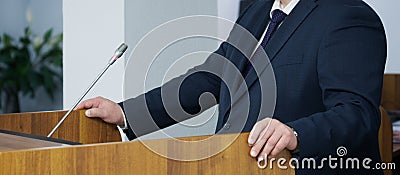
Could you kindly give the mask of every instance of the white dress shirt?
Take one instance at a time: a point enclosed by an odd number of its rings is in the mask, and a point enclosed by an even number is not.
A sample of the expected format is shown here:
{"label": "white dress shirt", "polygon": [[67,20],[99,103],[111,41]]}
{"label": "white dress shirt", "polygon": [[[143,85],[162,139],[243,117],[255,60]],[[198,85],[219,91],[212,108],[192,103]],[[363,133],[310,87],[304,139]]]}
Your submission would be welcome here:
{"label": "white dress shirt", "polygon": [[270,14],[271,19],[272,17],[272,13],[273,11],[278,9],[282,11],[287,15],[289,15],[293,9],[294,9],[297,4],[298,4],[299,0],[291,0],[289,4],[284,7],[283,6],[280,1],[281,0],[275,0],[275,1],[271,9]]}

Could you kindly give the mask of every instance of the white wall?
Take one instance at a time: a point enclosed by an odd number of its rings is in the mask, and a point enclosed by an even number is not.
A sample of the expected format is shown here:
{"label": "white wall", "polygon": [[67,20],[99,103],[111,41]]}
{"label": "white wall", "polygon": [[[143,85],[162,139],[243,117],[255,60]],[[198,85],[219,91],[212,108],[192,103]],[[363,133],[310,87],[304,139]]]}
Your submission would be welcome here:
{"label": "white wall", "polygon": [[[234,22],[238,17],[239,16],[240,0],[218,0],[218,17],[224,18]],[[219,31],[219,33],[223,35],[226,31]],[[223,28],[222,26],[221,28]]]}
{"label": "white wall", "polygon": [[[126,0],[125,9],[125,41],[131,46],[130,52],[142,37],[156,27],[168,21],[182,17],[192,15],[211,15],[216,16],[219,14],[217,1],[213,0],[191,1],[193,0],[173,0],[169,1],[149,0],[145,1],[131,0]],[[151,85],[146,87],[146,91],[161,85],[160,83],[164,77],[164,72],[161,70],[166,70],[175,61],[186,54],[198,51],[207,51],[212,52],[217,49],[219,43],[215,40],[199,39],[191,39],[178,42],[166,49],[157,59],[154,63],[152,69],[156,71],[155,76],[147,77],[146,84]],[[205,135],[214,133],[217,120],[217,108],[213,107],[203,114],[193,119],[184,122],[185,124],[194,125],[205,122],[202,126],[190,127],[178,124],[163,130],[165,132],[174,137],[180,137],[194,135]],[[132,85],[125,93],[126,97],[134,97],[143,93],[141,86],[145,81],[145,75],[140,72],[146,72],[145,67],[138,65],[132,66],[130,61],[127,68],[135,70],[136,73],[130,74],[127,83],[132,83],[137,85]],[[201,64],[207,57],[199,57],[198,59],[175,66],[168,74],[167,79],[174,77],[183,73],[188,69],[192,67],[194,63]],[[154,139],[163,137],[160,131],[143,137]],[[132,61],[139,61],[152,60],[152,58],[128,58]],[[211,31],[218,32],[218,27],[210,24]]]}
{"label": "white wall", "polygon": [[[118,45],[124,41],[124,0],[63,0],[64,30],[64,57],[63,62],[64,66],[63,70],[64,74],[64,109],[70,108],[80,96],[106,64]],[[86,97],[91,98],[97,96],[103,96],[117,102],[123,100],[123,83],[124,59],[122,58],[115,63]]]}
{"label": "white wall", "polygon": [[398,9],[400,5],[400,1],[396,0],[365,0],[378,14],[382,20],[384,24],[388,42],[388,60],[387,60],[385,73],[395,73],[400,74],[400,48],[399,50],[400,42],[400,25],[399,21],[400,15]]}

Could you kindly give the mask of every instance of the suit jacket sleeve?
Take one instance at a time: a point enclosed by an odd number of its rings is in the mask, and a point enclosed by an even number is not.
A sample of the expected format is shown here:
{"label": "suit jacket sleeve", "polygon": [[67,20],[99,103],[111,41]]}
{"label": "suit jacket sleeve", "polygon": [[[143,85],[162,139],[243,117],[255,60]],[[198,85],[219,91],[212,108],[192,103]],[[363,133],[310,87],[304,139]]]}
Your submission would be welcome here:
{"label": "suit jacket sleeve", "polygon": [[[193,117],[218,103],[221,80],[216,74],[219,74],[218,72],[222,72],[221,58],[225,53],[226,43],[222,43],[217,51],[210,55],[204,63],[191,69],[186,73],[178,77],[171,80],[162,86],[154,89],[137,97],[127,100],[120,104],[126,115],[128,125],[128,129],[124,131],[130,140],[142,135],[150,133]],[[177,103],[168,104],[173,98],[173,94],[177,94],[179,90],[179,102]],[[201,97],[205,93],[211,93],[213,99],[202,100]],[[157,128],[148,126],[150,121],[144,121],[150,119],[157,125]],[[174,110],[179,111],[183,109],[186,114],[171,114]],[[218,73],[214,74],[203,70],[206,70]],[[168,112],[166,109],[168,106]]]}
{"label": "suit jacket sleeve", "polygon": [[369,155],[362,152],[364,148],[371,144],[377,144],[378,132],[380,125],[380,115],[379,108],[381,93],[383,73],[386,59],[386,39],[383,27],[379,18],[369,7],[363,6],[364,7],[349,6],[343,11],[338,12],[339,17],[332,21],[326,32],[324,39],[322,40],[318,54],[317,70],[320,88],[322,89],[323,101],[326,111],[314,114],[286,124],[292,127],[298,132],[299,144],[299,157],[312,157],[325,156],[329,154],[337,156],[335,151],[340,146],[345,146],[348,150],[349,154],[362,155]]}

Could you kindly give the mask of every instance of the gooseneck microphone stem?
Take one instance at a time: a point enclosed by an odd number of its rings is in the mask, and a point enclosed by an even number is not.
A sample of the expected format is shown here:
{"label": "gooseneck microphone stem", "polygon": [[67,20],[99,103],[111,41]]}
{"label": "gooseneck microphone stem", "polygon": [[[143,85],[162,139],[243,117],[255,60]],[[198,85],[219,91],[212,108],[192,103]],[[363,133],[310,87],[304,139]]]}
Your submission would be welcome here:
{"label": "gooseneck microphone stem", "polygon": [[53,129],[49,134],[47,137],[51,137],[54,133],[60,126],[65,120],[69,115],[76,107],[82,100],[93,87],[102,76],[108,69],[111,65],[112,64],[107,64],[107,65],[104,69],[97,77],[87,89],[75,103],[68,111],[59,122]]}
{"label": "gooseneck microphone stem", "polygon": [[101,72],[95,79],[91,84],[81,96],[75,103],[62,118],[58,123],[48,135],[47,137],[51,137],[55,132],[67,118],[69,115],[77,106],[87,94],[94,86],[103,75],[115,61],[121,57],[126,50],[127,49],[127,45],[123,44],[121,44],[105,67]]}

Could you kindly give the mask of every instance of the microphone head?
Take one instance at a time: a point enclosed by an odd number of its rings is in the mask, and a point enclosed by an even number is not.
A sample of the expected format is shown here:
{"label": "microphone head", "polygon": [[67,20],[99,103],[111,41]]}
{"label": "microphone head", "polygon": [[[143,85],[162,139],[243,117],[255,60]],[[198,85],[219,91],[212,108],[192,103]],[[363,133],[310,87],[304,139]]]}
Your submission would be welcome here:
{"label": "microphone head", "polygon": [[114,56],[118,58],[120,58],[124,53],[127,49],[129,47],[124,43],[122,43],[116,50]]}
{"label": "microphone head", "polygon": [[117,51],[119,51],[123,53],[127,50],[128,46],[124,43],[122,43],[117,49]]}
{"label": "microphone head", "polygon": [[111,58],[109,62],[110,66],[111,65],[118,59],[122,56],[127,49],[129,47],[124,43],[122,43],[116,50],[114,54]]}

